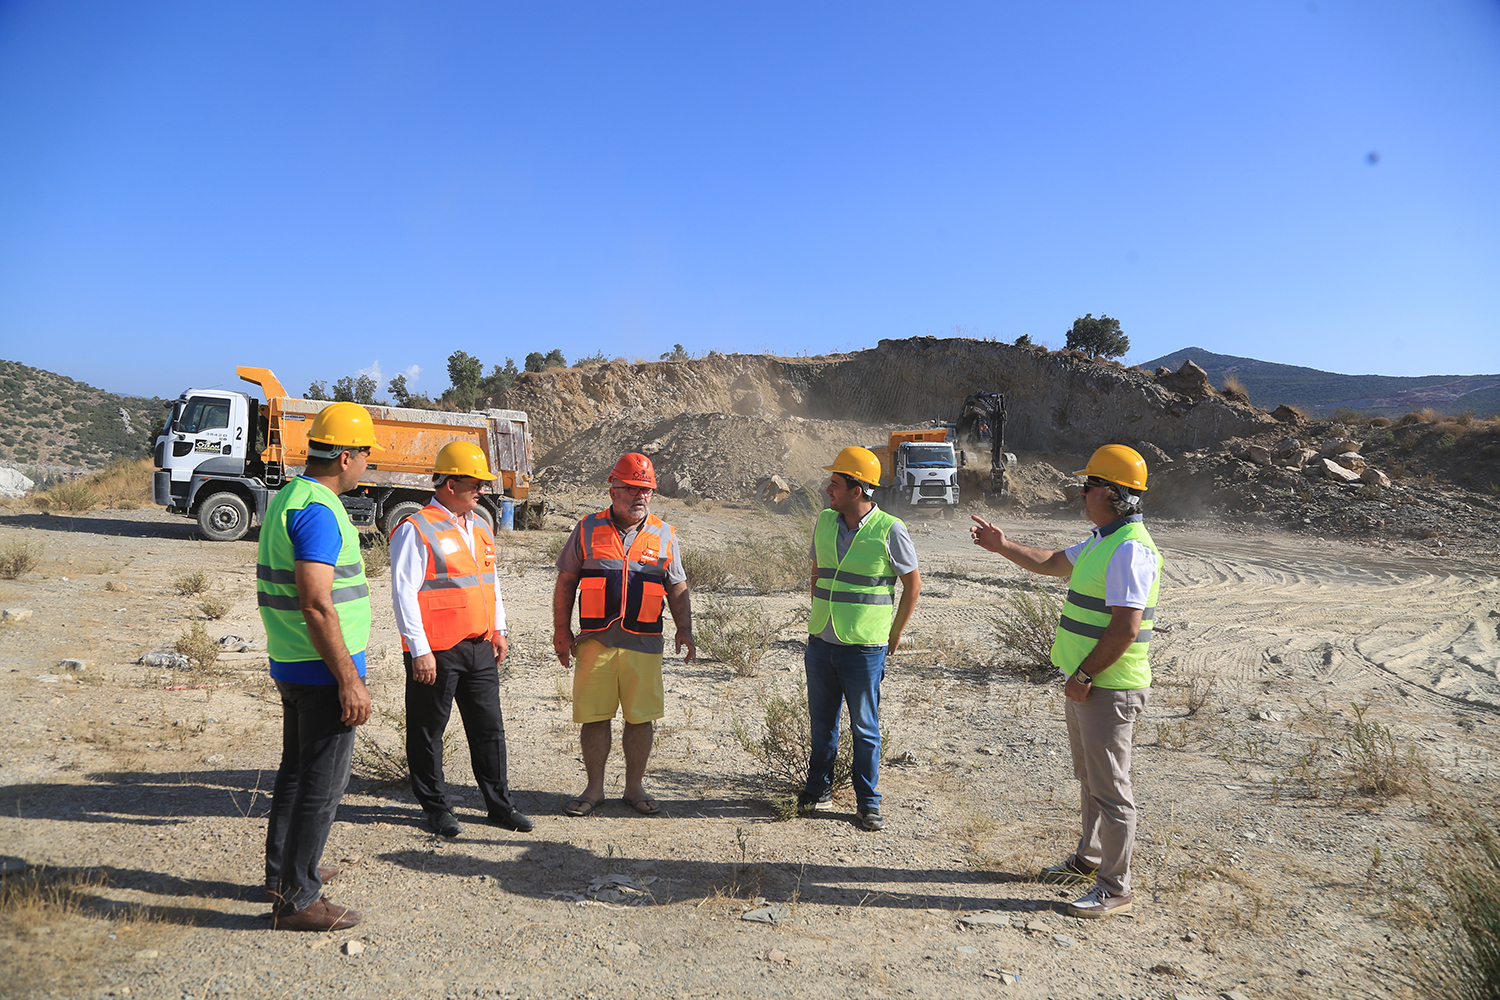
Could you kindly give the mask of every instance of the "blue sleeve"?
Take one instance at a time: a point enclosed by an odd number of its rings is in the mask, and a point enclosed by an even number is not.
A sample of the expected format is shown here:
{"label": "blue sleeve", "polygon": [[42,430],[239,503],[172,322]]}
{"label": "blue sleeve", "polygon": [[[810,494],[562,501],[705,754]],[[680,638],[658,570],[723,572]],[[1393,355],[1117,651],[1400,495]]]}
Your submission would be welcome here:
{"label": "blue sleeve", "polygon": [[336,567],[342,547],[342,537],[336,517],[332,510],[320,503],[313,503],[292,514],[288,521],[288,533],[293,547],[295,560],[317,562]]}

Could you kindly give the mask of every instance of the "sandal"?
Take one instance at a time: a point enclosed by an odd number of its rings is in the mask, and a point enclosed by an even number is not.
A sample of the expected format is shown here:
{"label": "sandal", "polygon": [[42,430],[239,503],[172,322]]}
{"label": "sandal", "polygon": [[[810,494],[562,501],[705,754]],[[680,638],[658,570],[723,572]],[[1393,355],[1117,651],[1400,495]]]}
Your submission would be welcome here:
{"label": "sandal", "polygon": [[566,815],[576,817],[581,817],[589,815],[601,804],[603,800],[594,800],[580,795],[568,801],[565,805],[563,810]]}
{"label": "sandal", "polygon": [[647,795],[633,800],[628,797],[622,797],[622,802],[638,814],[649,817],[656,816],[661,813],[661,806],[651,796]]}

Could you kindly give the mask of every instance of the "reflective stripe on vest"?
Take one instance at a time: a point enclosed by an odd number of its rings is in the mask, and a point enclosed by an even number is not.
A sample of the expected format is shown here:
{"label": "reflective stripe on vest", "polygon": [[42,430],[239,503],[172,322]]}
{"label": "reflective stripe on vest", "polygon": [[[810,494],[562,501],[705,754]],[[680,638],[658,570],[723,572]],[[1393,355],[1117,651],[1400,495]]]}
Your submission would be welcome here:
{"label": "reflective stripe on vest", "polygon": [[1052,662],[1070,676],[1097,644],[1112,618],[1111,608],[1105,603],[1106,576],[1110,559],[1125,541],[1137,541],[1147,546],[1157,558],[1157,574],[1152,583],[1137,639],[1095,683],[1096,688],[1131,689],[1150,687],[1152,679],[1148,653],[1163,566],[1162,556],[1138,515],[1133,515],[1110,527],[1098,543],[1081,555],[1074,567],[1051,653]]}
{"label": "reflective stripe on vest", "polygon": [[889,558],[887,539],[898,519],[883,511],[875,509],[858,529],[842,561],[837,556],[838,513],[830,509],[820,512],[814,535],[817,564],[817,581],[814,585],[809,627],[810,635],[820,635],[832,620],[834,633],[841,642],[858,645],[876,645],[888,642],[898,577]]}
{"label": "reflective stripe on vest", "polygon": [[[429,505],[400,522],[411,523],[427,548],[426,575],[416,594],[424,632],[432,651],[448,650],[469,637],[490,637],[494,623],[496,575],[493,537],[483,519],[474,518],[473,531],[477,553],[471,552],[461,530],[445,510]],[[403,637],[403,651],[410,651]]]}
{"label": "reflective stripe on vest", "polygon": [[371,622],[369,591],[360,554],[358,534],[336,494],[322,484],[300,476],[287,483],[270,502],[260,531],[256,575],[257,602],[267,635],[267,655],[280,662],[314,661],[323,659],[312,644],[299,603],[295,581],[295,554],[287,529],[287,521],[294,513],[316,503],[332,510],[341,533],[341,550],[333,570],[332,596],[346,649],[352,655],[367,648]]}
{"label": "reflective stripe on vest", "polygon": [[662,631],[662,607],[666,591],[666,573],[672,562],[675,537],[672,527],[653,515],[649,515],[633,541],[628,553],[624,550],[623,535],[614,524],[609,509],[589,516],[580,522],[579,535],[583,556],[579,588],[579,610],[580,632],[601,631],[618,622],[625,631],[645,635],[660,635]]}

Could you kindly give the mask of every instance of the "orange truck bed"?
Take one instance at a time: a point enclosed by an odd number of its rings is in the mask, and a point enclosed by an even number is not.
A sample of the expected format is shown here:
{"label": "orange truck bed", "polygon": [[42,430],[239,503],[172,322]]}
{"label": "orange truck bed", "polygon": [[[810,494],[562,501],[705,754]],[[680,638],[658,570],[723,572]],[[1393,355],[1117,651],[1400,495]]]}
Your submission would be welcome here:
{"label": "orange truck bed", "polygon": [[[363,485],[431,489],[431,472],[439,449],[455,440],[467,440],[477,445],[488,456],[490,468],[501,479],[505,495],[526,500],[530,491],[533,457],[525,412],[494,409],[467,413],[367,405],[376,426],[376,440],[386,450],[372,453]],[[280,383],[268,369],[237,367],[239,377],[262,387],[268,399],[260,408],[265,424],[264,463],[281,465],[292,476],[307,463],[307,434],[317,413],[329,403],[287,396]]]}
{"label": "orange truck bed", "polygon": [[948,429],[944,428],[932,428],[920,430],[894,431],[890,433],[888,443],[884,446],[870,449],[881,462],[881,486],[889,486],[893,470],[893,456],[900,444],[912,442],[947,442]]}

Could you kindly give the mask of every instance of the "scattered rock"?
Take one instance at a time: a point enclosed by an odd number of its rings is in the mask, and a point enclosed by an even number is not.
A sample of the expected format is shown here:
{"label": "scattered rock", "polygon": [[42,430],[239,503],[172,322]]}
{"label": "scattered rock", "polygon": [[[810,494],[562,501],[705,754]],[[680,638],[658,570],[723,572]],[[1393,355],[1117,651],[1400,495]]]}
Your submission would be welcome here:
{"label": "scattered rock", "polygon": [[[1152,442],[1142,441],[1137,444],[1136,449],[1147,461],[1148,469],[1153,469],[1159,466],[1174,463],[1172,457],[1165,451]],[[1008,456],[1008,464],[1015,464],[1014,456]]]}
{"label": "scattered rock", "polygon": [[1008,985],[1019,982],[1020,976],[1020,971],[1013,969],[990,969],[983,973],[984,977],[997,980],[1002,984]]}
{"label": "scattered rock", "polygon": [[105,585],[106,591],[119,592],[127,592],[131,589],[124,581],[116,580],[108,580]]}
{"label": "scattered rock", "polygon": [[1324,442],[1319,451],[1324,458],[1349,452],[1358,452],[1362,446],[1360,442],[1342,438],[1334,438]]}
{"label": "scattered rock", "polygon": [[1063,948],[1070,948],[1076,946],[1079,942],[1074,938],[1065,934],[1054,934],[1052,938],[1054,943]]}
{"label": "scattered rock", "polygon": [[742,914],[741,919],[745,921],[773,924],[777,924],[786,919],[789,914],[789,909],[786,905],[776,904],[749,910]]}
{"label": "scattered rock", "polygon": [[362,954],[365,950],[365,946],[360,940],[348,940],[342,944],[341,950],[345,955],[353,957]]}
{"label": "scattered rock", "polygon": [[54,684],[58,683],[60,679],[58,676],[49,674],[41,674],[36,677],[37,682],[48,684]]}
{"label": "scattered rock", "polygon": [[603,946],[611,955],[621,958],[628,958],[638,956],[643,948],[637,943],[628,941],[609,943]]}
{"label": "scattered rock", "polygon": [[1270,413],[1271,417],[1279,422],[1286,423],[1297,423],[1302,419],[1301,414],[1296,410],[1289,406],[1282,404]]}
{"label": "scattered rock", "polygon": [[1188,974],[1185,969],[1180,966],[1170,963],[1164,962],[1150,968],[1150,972],[1157,975],[1168,976],[1176,978],[1188,978]]}
{"label": "scattered rock", "polygon": [[146,949],[135,952],[132,957],[136,960],[149,960],[158,958],[160,953],[158,949]]}
{"label": "scattered rock", "polygon": [[1359,482],[1359,475],[1343,467],[1333,460],[1325,457],[1319,460],[1318,468],[1324,478],[1338,482]]}
{"label": "scattered rock", "polygon": [[772,475],[761,482],[760,494],[762,501],[768,504],[779,504],[785,501],[792,493],[792,486],[779,475]]}
{"label": "scattered rock", "polygon": [[1360,480],[1364,483],[1381,487],[1389,487],[1391,482],[1388,476],[1380,470],[1373,467],[1366,467],[1361,471]]}
{"label": "scattered rock", "polygon": [[1346,469],[1356,472],[1363,470],[1366,466],[1364,458],[1357,452],[1349,451],[1334,456],[1334,461]]}
{"label": "scattered rock", "polygon": [[13,468],[0,466],[0,496],[11,498],[22,498],[36,485],[33,481],[18,470]]}
{"label": "scattered rock", "polygon": [[59,661],[58,665],[58,669],[79,672],[84,672],[87,668],[87,663],[81,659],[67,658]]}
{"label": "scattered rock", "polygon": [[1288,463],[1291,467],[1300,469],[1318,457],[1317,451],[1309,448],[1304,448],[1288,457]]}
{"label": "scattered rock", "polygon": [[192,665],[189,658],[181,654],[170,651],[157,651],[143,654],[137,662],[145,666],[163,669],[190,670]]}
{"label": "scattered rock", "polygon": [[0,620],[9,623],[17,623],[25,621],[33,616],[34,612],[30,609],[18,608],[9,608],[0,610]]}
{"label": "scattered rock", "polygon": [[1246,460],[1258,465],[1268,465],[1271,461],[1271,454],[1270,450],[1260,445],[1252,444],[1245,448],[1241,456]]}
{"label": "scattered rock", "polygon": [[971,946],[959,946],[955,949],[959,954],[970,955],[977,955],[979,950]]}
{"label": "scattered rock", "polygon": [[766,960],[776,964],[794,965],[796,960],[785,952],[779,949],[772,949],[765,953]]}
{"label": "scattered rock", "polygon": [[959,918],[959,923],[964,926],[977,928],[982,927],[1008,927],[1011,922],[1011,916],[1006,913],[990,910],[982,910]]}
{"label": "scattered rock", "polygon": [[1263,721],[1282,721],[1282,715],[1268,708],[1259,708],[1252,711],[1251,718]]}

